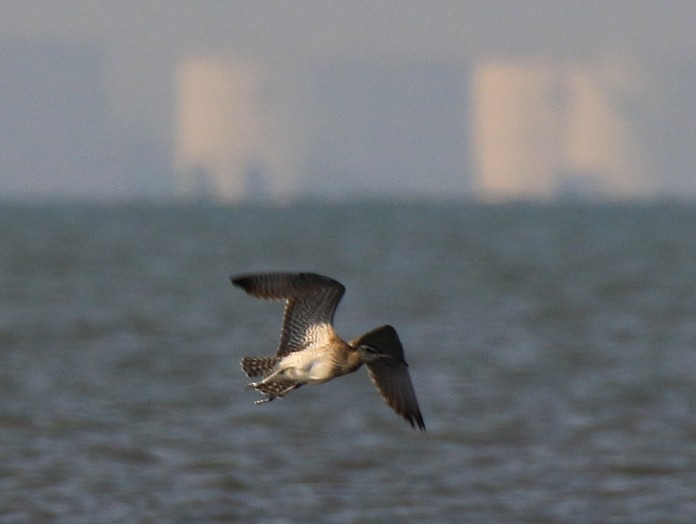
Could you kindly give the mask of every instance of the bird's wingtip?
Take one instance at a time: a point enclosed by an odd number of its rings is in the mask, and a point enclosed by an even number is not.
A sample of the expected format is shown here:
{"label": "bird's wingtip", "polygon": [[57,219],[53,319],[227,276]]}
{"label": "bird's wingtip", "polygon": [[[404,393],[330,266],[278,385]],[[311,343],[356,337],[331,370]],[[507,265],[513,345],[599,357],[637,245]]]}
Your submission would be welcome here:
{"label": "bird's wingtip", "polygon": [[249,277],[248,275],[230,275],[229,279],[233,286],[238,287],[244,288],[245,283],[248,281]]}

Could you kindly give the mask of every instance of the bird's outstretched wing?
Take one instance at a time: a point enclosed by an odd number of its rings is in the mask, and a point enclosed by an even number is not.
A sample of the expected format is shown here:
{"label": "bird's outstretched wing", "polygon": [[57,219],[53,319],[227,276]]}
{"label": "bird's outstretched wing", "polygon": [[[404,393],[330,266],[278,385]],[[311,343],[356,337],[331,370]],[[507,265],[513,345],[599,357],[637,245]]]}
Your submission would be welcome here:
{"label": "bird's outstretched wing", "polygon": [[345,291],[344,286],[331,278],[313,273],[260,273],[231,277],[232,283],[252,295],[265,300],[285,300],[286,303],[280,341],[276,356],[282,357],[292,352],[299,351],[311,346],[324,343],[336,336],[333,327],[333,317],[338,304]]}
{"label": "bird's outstretched wing", "polygon": [[375,329],[351,342],[352,346],[356,347],[361,344],[369,345],[384,356],[367,363],[368,373],[372,381],[385,401],[395,412],[403,417],[414,427],[425,430],[425,425],[410,377],[401,342],[394,328],[387,325]]}

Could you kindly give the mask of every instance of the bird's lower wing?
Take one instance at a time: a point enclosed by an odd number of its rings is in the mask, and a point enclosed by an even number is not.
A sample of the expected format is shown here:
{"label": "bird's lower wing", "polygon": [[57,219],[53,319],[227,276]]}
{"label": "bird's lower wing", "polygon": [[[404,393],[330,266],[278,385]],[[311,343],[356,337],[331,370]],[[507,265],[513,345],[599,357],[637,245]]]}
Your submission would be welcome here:
{"label": "bird's lower wing", "polygon": [[367,365],[369,376],[385,401],[394,411],[405,419],[414,427],[425,430],[425,425],[406,364],[402,361],[389,358],[375,360]]}

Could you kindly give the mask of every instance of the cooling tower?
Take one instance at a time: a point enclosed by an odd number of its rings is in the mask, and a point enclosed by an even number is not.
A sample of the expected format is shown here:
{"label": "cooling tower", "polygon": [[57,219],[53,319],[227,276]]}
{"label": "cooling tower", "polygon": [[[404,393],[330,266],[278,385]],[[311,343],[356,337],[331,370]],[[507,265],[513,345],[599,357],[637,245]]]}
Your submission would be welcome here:
{"label": "cooling tower", "polygon": [[264,92],[267,75],[263,67],[256,63],[215,57],[200,57],[185,61],[179,69],[177,77],[177,128],[175,168],[179,178],[179,192],[184,196],[194,198],[207,198],[228,202],[237,201],[262,194],[266,190],[268,167],[265,156],[269,147],[267,134],[268,118],[263,101]]}
{"label": "cooling tower", "polygon": [[517,198],[549,198],[555,190],[555,176],[559,162],[559,144],[562,114],[562,102],[558,76],[551,65],[541,62],[521,62],[491,61],[475,66],[472,82],[472,136],[478,176],[477,191],[483,198],[494,200]]}
{"label": "cooling tower", "polygon": [[483,62],[474,68],[472,92],[472,133],[477,172],[477,191],[483,198],[491,200],[522,199],[545,199],[561,196],[631,198],[647,194],[652,190],[644,177],[649,160],[638,140],[638,109],[642,100],[640,71],[631,64],[620,60],[564,63],[542,60],[537,61],[508,59]]}

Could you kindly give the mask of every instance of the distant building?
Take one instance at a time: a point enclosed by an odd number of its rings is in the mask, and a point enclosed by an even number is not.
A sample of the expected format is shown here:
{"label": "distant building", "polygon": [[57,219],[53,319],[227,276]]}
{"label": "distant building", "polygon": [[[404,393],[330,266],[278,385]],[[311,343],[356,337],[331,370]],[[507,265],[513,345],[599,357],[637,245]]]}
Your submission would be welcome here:
{"label": "distant building", "polygon": [[289,147],[277,130],[284,128],[285,122],[280,124],[274,97],[278,84],[273,82],[273,73],[265,66],[259,63],[216,56],[203,56],[185,61],[179,68],[176,87],[176,120],[175,169],[179,178],[179,193],[187,198],[216,200],[224,202],[281,197],[291,192],[294,165]]}
{"label": "distant building", "polygon": [[641,91],[642,73],[636,66],[623,61],[599,61],[595,63],[567,63],[541,60],[493,60],[477,64],[472,79],[472,141],[476,159],[477,191],[481,197],[494,200],[514,198],[545,199],[560,196],[602,196],[614,198],[630,198],[645,195],[654,189],[646,175],[650,162],[639,139],[636,108],[643,95]]}
{"label": "distant building", "polygon": [[305,193],[338,197],[368,195],[392,197],[420,195],[441,196],[465,196],[470,188],[468,134],[468,109],[467,76],[465,67],[426,61],[380,62],[354,60],[315,66],[309,81],[313,130],[307,149],[303,184]]}
{"label": "distant building", "polygon": [[559,77],[552,68],[543,62],[533,61],[521,62],[491,61],[476,65],[472,78],[472,140],[477,172],[477,191],[487,198],[549,198],[555,193],[555,174],[558,170],[562,136],[561,112],[564,105],[563,90]]}
{"label": "distant building", "polygon": [[108,107],[103,76],[104,58],[99,48],[91,45],[46,41],[0,40],[0,174],[0,197],[20,199],[28,198],[49,199],[78,198],[119,194],[124,190],[116,176],[115,163],[109,142],[108,119]]}

